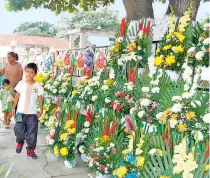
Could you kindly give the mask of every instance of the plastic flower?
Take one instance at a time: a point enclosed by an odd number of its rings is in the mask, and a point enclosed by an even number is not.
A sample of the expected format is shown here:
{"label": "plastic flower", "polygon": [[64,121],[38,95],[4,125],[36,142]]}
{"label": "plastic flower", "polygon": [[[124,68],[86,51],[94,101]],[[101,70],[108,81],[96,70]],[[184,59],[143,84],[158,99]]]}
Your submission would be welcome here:
{"label": "plastic flower", "polygon": [[53,151],[55,156],[58,156],[59,154],[59,149],[57,145],[55,145]]}
{"label": "plastic flower", "polygon": [[156,57],[155,58],[155,62],[154,60],[155,66],[160,66],[164,63],[164,59],[163,61],[162,57],[158,56]]}
{"label": "plastic flower", "polygon": [[187,114],[185,115],[187,120],[193,120],[197,117],[196,116],[195,112],[187,112],[189,113],[185,113]]}
{"label": "plastic flower", "polygon": [[144,166],[145,158],[143,156],[139,156],[136,158],[137,166],[138,167],[143,167]]}
{"label": "plastic flower", "polygon": [[113,46],[112,51],[114,52],[118,52],[120,49],[120,45],[121,44],[117,43]]}
{"label": "plastic flower", "polygon": [[135,51],[135,50],[137,46],[135,42],[131,42],[129,45],[129,51],[131,52]]}
{"label": "plastic flower", "polygon": [[68,120],[66,123],[64,128],[65,130],[70,128],[74,123],[74,121],[72,120]]}
{"label": "plastic flower", "polygon": [[69,153],[67,148],[65,147],[64,147],[60,149],[60,155],[63,157],[67,156],[68,154]]}
{"label": "plastic flower", "polygon": [[78,92],[79,91],[76,90],[72,91],[72,96],[75,96]]}
{"label": "plastic flower", "polygon": [[163,47],[163,50],[166,51],[172,48],[172,45],[167,45]]}
{"label": "plastic flower", "polygon": [[76,132],[76,128],[71,128],[69,131],[70,134],[75,134]]}
{"label": "plastic flower", "polygon": [[171,55],[169,56],[167,56],[165,60],[165,64],[168,66],[173,66],[171,65],[175,64],[176,60],[175,61],[175,56]]}
{"label": "plastic flower", "polygon": [[118,177],[119,178],[123,178],[125,176],[127,172],[127,168],[124,166],[122,166],[114,170],[113,175]]}
{"label": "plastic flower", "polygon": [[183,48],[180,44],[178,47],[177,45],[175,49],[176,53],[183,53],[184,51],[184,46]]}
{"label": "plastic flower", "polygon": [[187,131],[187,129],[185,125],[185,123],[184,125],[181,121],[178,126],[178,128],[179,132],[183,132]]}
{"label": "plastic flower", "polygon": [[60,135],[60,140],[63,141],[67,140],[69,134],[68,133],[64,133]]}

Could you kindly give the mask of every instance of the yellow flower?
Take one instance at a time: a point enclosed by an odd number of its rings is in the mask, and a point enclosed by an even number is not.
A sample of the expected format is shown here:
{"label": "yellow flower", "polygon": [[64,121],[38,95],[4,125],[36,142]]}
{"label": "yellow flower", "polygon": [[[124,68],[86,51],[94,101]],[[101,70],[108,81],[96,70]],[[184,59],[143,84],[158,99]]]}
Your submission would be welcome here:
{"label": "yellow flower", "polygon": [[163,47],[164,52],[165,51],[168,50],[172,48],[172,45],[167,45]]}
{"label": "yellow flower", "polygon": [[159,55],[160,51],[160,48],[156,50],[156,55]]}
{"label": "yellow flower", "polygon": [[172,33],[169,33],[166,37],[166,39],[169,39],[173,36]]}
{"label": "yellow flower", "polygon": [[99,138],[100,143],[107,144],[111,142],[111,140],[109,136],[107,135],[105,135]]}
{"label": "yellow flower", "polygon": [[122,166],[114,170],[113,175],[116,176],[118,177],[116,178],[122,178],[126,175],[127,171],[127,168],[124,166]]}
{"label": "yellow flower", "polygon": [[135,51],[136,47],[137,46],[135,42],[131,42],[129,45],[129,51],[131,52]]}
{"label": "yellow flower", "polygon": [[175,49],[177,53],[183,53],[184,51],[184,47],[183,47],[180,45],[175,47],[177,48]]}
{"label": "yellow flower", "polygon": [[56,110],[56,109],[55,107],[52,111],[54,114]]}
{"label": "yellow flower", "polygon": [[72,96],[75,96],[78,92],[79,91],[76,90],[72,91]]}
{"label": "yellow flower", "polygon": [[170,55],[172,56],[167,56],[166,59],[165,63],[167,66],[171,66],[176,63],[175,56]]}
{"label": "yellow flower", "polygon": [[154,60],[155,66],[161,66],[163,64],[164,60],[163,61],[162,57],[158,56],[156,57],[155,58],[155,62]]}
{"label": "yellow flower", "polygon": [[205,172],[209,171],[210,168],[210,164],[207,164],[205,168]]}
{"label": "yellow flower", "polygon": [[60,135],[60,140],[62,141],[67,140],[69,134],[68,133],[64,133]]}
{"label": "yellow flower", "polygon": [[45,114],[45,115],[46,120],[49,116],[48,114]]}
{"label": "yellow flower", "polygon": [[71,81],[71,77],[69,77],[68,76],[67,81]]}
{"label": "yellow flower", "polygon": [[170,118],[170,119],[175,120],[180,116],[177,114],[172,114]]}
{"label": "yellow flower", "polygon": [[49,105],[45,104],[47,105],[44,105],[44,109],[47,111],[49,111]]}
{"label": "yellow flower", "polygon": [[66,123],[64,128],[65,130],[70,128],[74,123],[74,121],[72,120],[68,120]]}
{"label": "yellow flower", "polygon": [[164,124],[166,123],[167,119],[166,115],[164,118],[164,116],[160,119],[159,123]]}
{"label": "yellow flower", "polygon": [[145,159],[143,156],[138,156],[137,158],[136,156],[137,167],[141,167],[141,169],[144,165]]}
{"label": "yellow flower", "polygon": [[82,86],[81,84],[77,86],[79,89],[83,88],[83,84]]}
{"label": "yellow flower", "polygon": [[168,176],[162,175],[158,178],[171,178]]}
{"label": "yellow flower", "polygon": [[158,149],[157,150],[158,154],[161,156],[163,156],[163,154],[162,150]]}
{"label": "yellow flower", "polygon": [[59,155],[59,149],[57,145],[55,145],[54,148],[54,155],[57,156]]}
{"label": "yellow flower", "polygon": [[195,112],[189,112],[185,114],[187,120],[193,120],[197,117],[196,116]]}
{"label": "yellow flower", "polygon": [[181,43],[184,41],[185,37],[182,33],[178,32],[174,32],[174,36],[175,34],[176,36]]}
{"label": "yellow flower", "polygon": [[68,154],[69,153],[67,148],[65,147],[64,147],[60,149],[60,155],[63,157],[67,156]]}
{"label": "yellow flower", "polygon": [[114,52],[118,52],[120,49],[120,45],[121,44],[117,43],[113,46],[112,51]]}
{"label": "yellow flower", "polygon": [[44,121],[43,119],[40,119],[40,122],[41,124],[45,122]]}
{"label": "yellow flower", "polygon": [[69,131],[70,134],[75,134],[76,132],[76,128],[71,128]]}
{"label": "yellow flower", "polygon": [[187,129],[185,125],[185,123],[184,125],[181,121],[178,126],[178,128],[179,132],[183,132],[187,131]]}
{"label": "yellow flower", "polygon": [[112,79],[107,79],[109,80],[104,80],[104,84],[108,86],[112,86],[114,82],[114,80]]}

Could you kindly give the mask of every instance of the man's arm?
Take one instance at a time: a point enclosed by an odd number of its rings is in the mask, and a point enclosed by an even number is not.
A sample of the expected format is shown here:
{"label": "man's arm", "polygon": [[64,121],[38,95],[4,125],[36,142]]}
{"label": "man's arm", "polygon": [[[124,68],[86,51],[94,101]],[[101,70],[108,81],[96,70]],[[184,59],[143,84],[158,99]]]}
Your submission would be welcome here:
{"label": "man's arm", "polygon": [[15,109],[19,100],[20,93],[18,93],[20,92],[16,93],[15,97],[12,111],[12,115],[15,116]]}
{"label": "man's arm", "polygon": [[39,118],[42,116],[43,112],[43,100],[42,96],[38,96],[39,105],[40,109],[40,111],[37,115],[38,119]]}

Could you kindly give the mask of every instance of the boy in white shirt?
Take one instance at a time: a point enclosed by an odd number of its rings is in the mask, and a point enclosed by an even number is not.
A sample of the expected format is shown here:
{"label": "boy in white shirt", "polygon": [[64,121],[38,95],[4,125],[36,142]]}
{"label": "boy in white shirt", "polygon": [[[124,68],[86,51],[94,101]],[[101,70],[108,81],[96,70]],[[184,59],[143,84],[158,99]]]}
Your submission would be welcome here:
{"label": "boy in white shirt", "polygon": [[[34,77],[36,76],[38,69],[37,65],[33,63],[29,63],[26,67],[25,71],[26,79],[25,81],[23,80],[18,83],[15,89],[17,93],[15,97],[15,99],[12,112],[13,116],[15,115],[15,108],[18,104],[16,115],[16,124],[14,130],[16,136],[16,140],[17,144],[16,151],[17,153],[21,153],[24,144],[24,140],[26,140],[27,146],[27,156],[29,156],[34,159],[37,159],[37,156],[34,151],[36,147],[37,142],[38,126],[38,118],[42,116],[43,110],[43,100],[42,96],[44,92],[43,88],[42,87],[39,83],[34,81]],[[41,112],[37,114],[37,100],[39,101],[40,111]]]}

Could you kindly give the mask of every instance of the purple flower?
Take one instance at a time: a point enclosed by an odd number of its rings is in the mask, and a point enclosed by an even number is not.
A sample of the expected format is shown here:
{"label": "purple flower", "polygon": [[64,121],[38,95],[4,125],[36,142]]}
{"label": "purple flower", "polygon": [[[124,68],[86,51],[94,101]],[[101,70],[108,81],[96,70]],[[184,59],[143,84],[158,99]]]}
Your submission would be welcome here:
{"label": "purple flower", "polygon": [[94,57],[94,53],[92,49],[88,48],[85,52],[84,58],[85,68],[91,68],[93,65]]}

